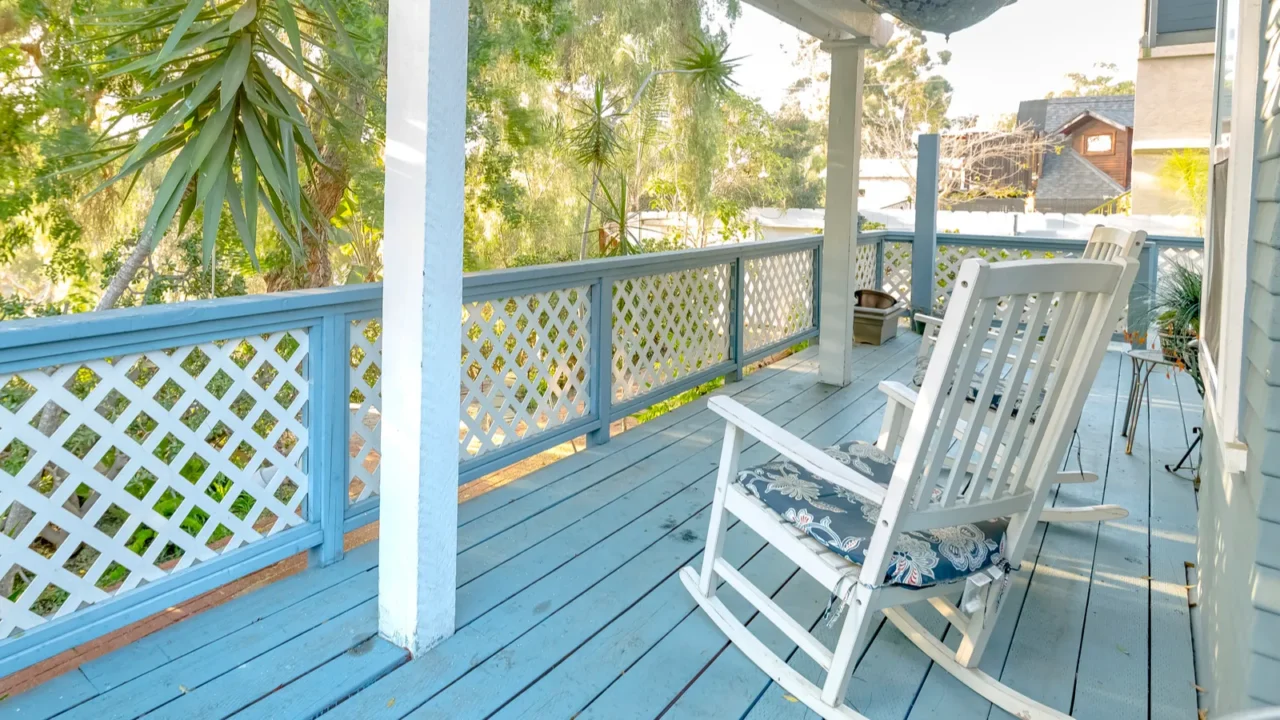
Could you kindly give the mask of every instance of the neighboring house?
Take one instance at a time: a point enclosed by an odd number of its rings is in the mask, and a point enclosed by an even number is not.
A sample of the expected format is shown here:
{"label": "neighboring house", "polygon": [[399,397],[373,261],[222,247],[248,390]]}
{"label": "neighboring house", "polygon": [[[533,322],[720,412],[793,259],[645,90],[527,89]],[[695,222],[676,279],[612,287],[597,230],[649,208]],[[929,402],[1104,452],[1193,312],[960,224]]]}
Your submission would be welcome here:
{"label": "neighboring house", "polygon": [[1209,147],[1214,83],[1214,32],[1217,22],[1217,2],[1213,0],[1146,0],[1144,29],[1137,66],[1134,123],[1132,208],[1135,213],[1166,214],[1201,214],[1205,208],[1190,206],[1193,201],[1160,175],[1169,153],[1176,151],[1206,152]]}
{"label": "neighboring house", "polygon": [[[1204,451],[1198,501],[1198,561],[1197,684],[1205,688],[1203,699],[1210,716],[1267,705],[1280,705],[1280,222],[1280,109],[1275,101],[1280,91],[1280,0],[1223,0],[1220,17],[1200,17],[1193,27],[1216,24],[1220,60],[1212,78],[1213,112],[1205,114],[1206,138],[1214,153],[1207,230],[1208,262],[1202,296],[1200,362],[1205,385]],[[1157,22],[1157,40],[1170,28]],[[1169,0],[1161,0],[1159,12],[1169,9]]]}
{"label": "neighboring house", "polygon": [[859,164],[859,208],[865,210],[877,210],[911,202],[913,194],[911,173],[908,168],[907,163],[915,164],[912,159],[862,158]]}
{"label": "neighboring house", "polygon": [[1044,154],[1033,183],[1036,210],[1043,212],[1088,212],[1129,191],[1131,180],[1131,149],[1134,133],[1134,96],[1097,96],[1041,99],[1020,102],[1017,123],[1054,140]]}

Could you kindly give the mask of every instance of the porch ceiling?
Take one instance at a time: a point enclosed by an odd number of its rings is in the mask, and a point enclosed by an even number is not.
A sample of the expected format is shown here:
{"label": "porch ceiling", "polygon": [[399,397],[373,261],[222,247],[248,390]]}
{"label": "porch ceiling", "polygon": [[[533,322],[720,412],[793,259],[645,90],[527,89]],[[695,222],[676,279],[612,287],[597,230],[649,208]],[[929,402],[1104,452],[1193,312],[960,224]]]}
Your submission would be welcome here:
{"label": "porch ceiling", "polygon": [[867,38],[874,46],[882,46],[887,43],[893,32],[892,22],[871,9],[859,0],[745,0],[751,5],[823,41],[834,41]]}

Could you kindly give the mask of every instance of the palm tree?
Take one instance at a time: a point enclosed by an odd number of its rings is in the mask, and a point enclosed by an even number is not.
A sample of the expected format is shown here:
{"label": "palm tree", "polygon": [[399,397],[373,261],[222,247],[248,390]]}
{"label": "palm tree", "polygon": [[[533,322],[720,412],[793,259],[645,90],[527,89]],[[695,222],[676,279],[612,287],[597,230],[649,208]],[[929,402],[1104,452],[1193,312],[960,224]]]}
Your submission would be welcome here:
{"label": "palm tree", "polygon": [[110,282],[98,308],[112,307],[176,219],[179,233],[200,206],[203,210],[203,255],[210,263],[224,204],[256,269],[257,219],[261,208],[298,261],[304,257],[301,236],[324,222],[302,189],[300,169],[326,166],[306,119],[311,116],[336,124],[335,99],[318,80],[333,76],[313,59],[317,51],[339,65],[353,62],[354,52],[339,53],[320,40],[329,36],[351,46],[330,0],[322,0],[323,13],[314,11],[299,0],[190,0],[117,12],[97,18],[89,25],[103,29],[112,44],[103,60],[93,64],[107,77],[127,78],[138,91],[120,101],[119,111],[107,128],[125,126],[131,129],[103,136],[76,169],[86,172],[114,171],[94,192],[128,178],[132,184],[152,165],[168,163],[134,250]]}

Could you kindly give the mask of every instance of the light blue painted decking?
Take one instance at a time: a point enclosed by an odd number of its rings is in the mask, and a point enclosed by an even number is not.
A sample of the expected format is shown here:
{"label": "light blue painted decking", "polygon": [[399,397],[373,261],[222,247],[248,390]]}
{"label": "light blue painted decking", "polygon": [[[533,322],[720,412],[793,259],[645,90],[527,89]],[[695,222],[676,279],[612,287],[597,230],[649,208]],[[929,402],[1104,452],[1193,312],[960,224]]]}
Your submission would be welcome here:
{"label": "light blue painted decking", "polygon": [[[460,506],[458,633],[414,662],[376,636],[377,544],[357,548],[335,565],[297,575],[168,628],[0,705],[0,717],[41,718],[223,717],[330,718],[813,718],[732,647],[694,605],[674,575],[679,568],[699,558],[722,426],[699,401]],[[1094,484],[1063,486],[1051,502],[1067,506],[1103,502],[1124,504],[1132,516],[1116,523],[1044,527],[1016,582],[983,667],[1025,693],[1081,718],[1191,718],[1196,706],[1184,563],[1195,559],[1195,496],[1190,481],[1165,472],[1186,447],[1170,380],[1157,375],[1132,457],[1118,434],[1129,377],[1128,360],[1109,352],[1080,425],[1079,461],[1104,479]],[[884,404],[875,384],[884,378],[908,379],[916,347],[914,336],[878,348],[858,347],[858,378],[841,390],[818,385],[812,349],[755,373],[724,390],[816,444],[875,437]],[[851,705],[872,718],[988,718],[1001,714],[938,669],[886,623],[860,658],[849,695]],[[729,531],[727,556],[784,607],[831,638],[821,621],[827,594],[740,525]],[[793,649],[784,637],[759,618],[750,623],[784,657]],[[1187,427],[1198,423],[1198,398],[1183,377]],[[938,615],[924,608],[917,615],[935,632],[945,628]],[[765,461],[770,451],[750,445],[744,463]],[[746,606],[726,589],[721,597],[745,616]]]}

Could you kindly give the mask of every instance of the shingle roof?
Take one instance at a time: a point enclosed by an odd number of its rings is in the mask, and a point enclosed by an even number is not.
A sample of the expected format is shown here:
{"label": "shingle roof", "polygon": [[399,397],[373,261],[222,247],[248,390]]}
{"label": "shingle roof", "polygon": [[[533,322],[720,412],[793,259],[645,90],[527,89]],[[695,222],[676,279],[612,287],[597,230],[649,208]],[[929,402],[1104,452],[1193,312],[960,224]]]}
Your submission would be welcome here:
{"label": "shingle roof", "polygon": [[1018,124],[1031,123],[1035,130],[1042,132],[1053,132],[1086,111],[1093,112],[1125,127],[1132,127],[1134,116],[1134,95],[1123,95],[1121,96],[1099,96],[1056,98],[1024,101],[1019,104]]}
{"label": "shingle roof", "polygon": [[1046,152],[1040,176],[1036,186],[1036,197],[1044,199],[1094,199],[1105,200],[1121,194],[1126,190],[1110,177],[1072,149],[1064,146],[1059,153],[1052,150]]}

